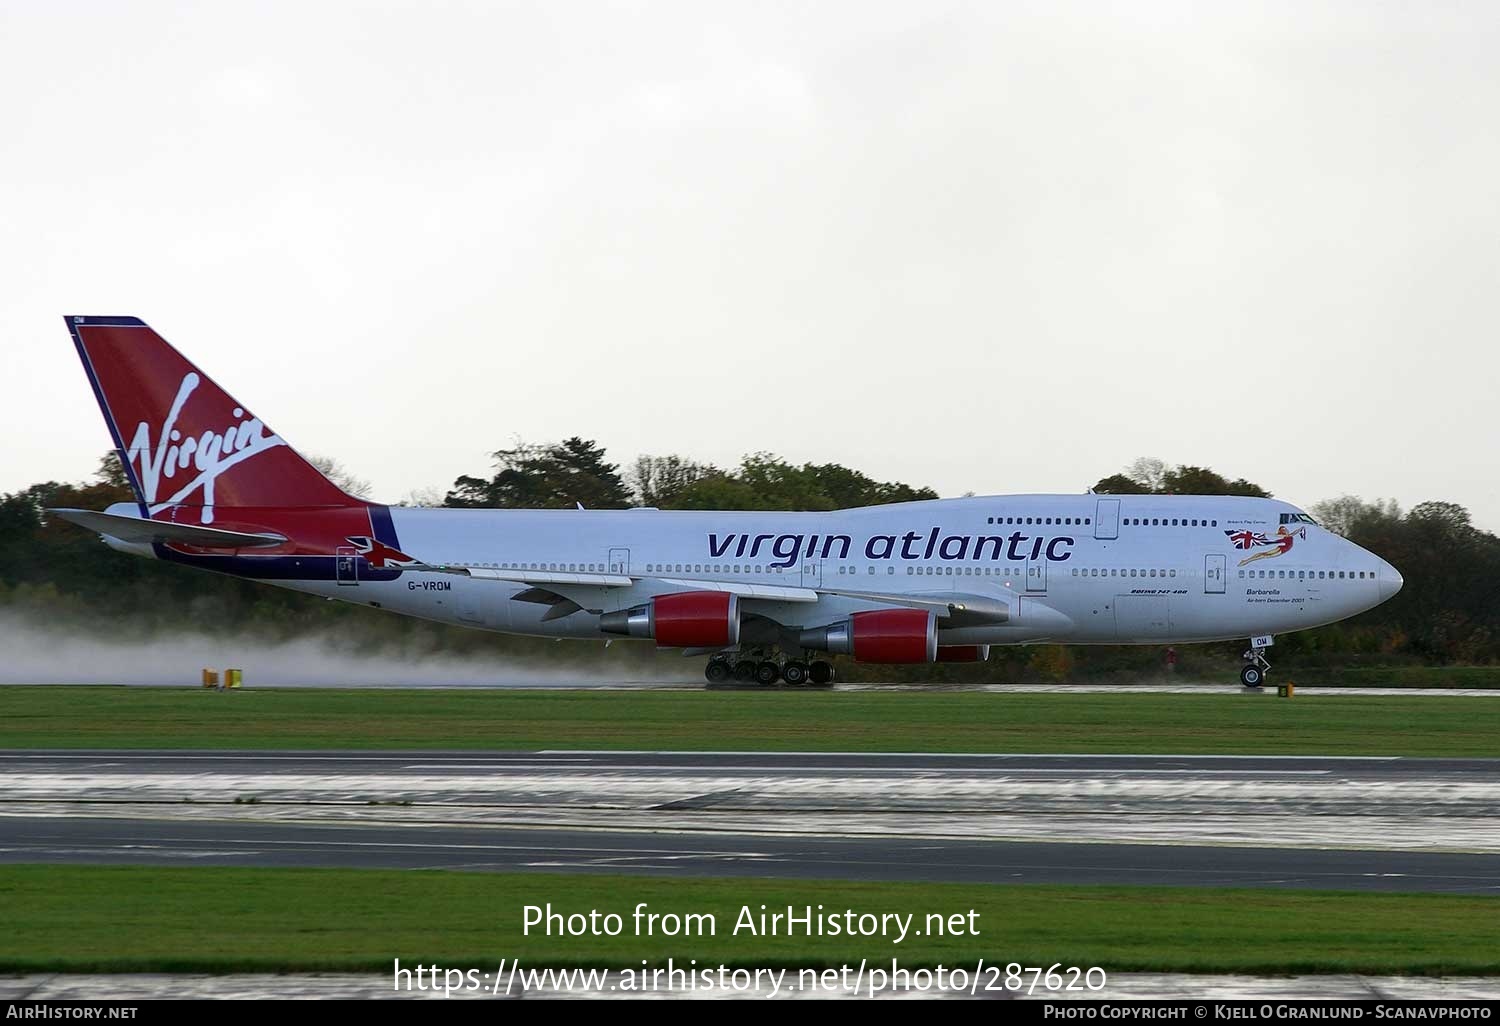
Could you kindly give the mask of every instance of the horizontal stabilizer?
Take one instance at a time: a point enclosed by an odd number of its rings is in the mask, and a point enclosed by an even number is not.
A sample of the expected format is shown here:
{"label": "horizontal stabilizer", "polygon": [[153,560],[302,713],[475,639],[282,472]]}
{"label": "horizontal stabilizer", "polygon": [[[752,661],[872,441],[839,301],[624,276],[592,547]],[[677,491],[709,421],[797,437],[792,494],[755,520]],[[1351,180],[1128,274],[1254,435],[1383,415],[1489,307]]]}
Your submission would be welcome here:
{"label": "horizontal stabilizer", "polygon": [[173,542],[208,548],[243,548],[277,546],[289,540],[284,536],[272,533],[249,533],[145,519],[137,517],[77,509],[57,508],[47,512],[85,528],[128,543],[144,544]]}

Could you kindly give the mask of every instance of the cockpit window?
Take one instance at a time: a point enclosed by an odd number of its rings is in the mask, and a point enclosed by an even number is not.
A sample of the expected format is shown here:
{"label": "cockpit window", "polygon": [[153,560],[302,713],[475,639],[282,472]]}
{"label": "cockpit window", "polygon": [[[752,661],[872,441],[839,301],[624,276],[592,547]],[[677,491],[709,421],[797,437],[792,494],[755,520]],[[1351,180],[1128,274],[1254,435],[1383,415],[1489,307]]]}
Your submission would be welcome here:
{"label": "cockpit window", "polygon": [[1316,520],[1306,513],[1288,513],[1284,512],[1280,514],[1280,523],[1284,525],[1292,523],[1304,523],[1318,526]]}

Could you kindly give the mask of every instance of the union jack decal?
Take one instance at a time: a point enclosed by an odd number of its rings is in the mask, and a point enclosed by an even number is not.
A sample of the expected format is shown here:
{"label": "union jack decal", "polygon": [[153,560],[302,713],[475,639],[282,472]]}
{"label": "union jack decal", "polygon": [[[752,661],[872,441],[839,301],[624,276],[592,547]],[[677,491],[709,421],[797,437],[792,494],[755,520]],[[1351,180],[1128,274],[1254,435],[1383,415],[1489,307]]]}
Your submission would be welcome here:
{"label": "union jack decal", "polygon": [[1232,542],[1235,548],[1245,550],[1255,547],[1271,544],[1264,534],[1245,530],[1226,530],[1225,533]]}
{"label": "union jack decal", "polygon": [[398,550],[379,541],[366,536],[351,536],[345,539],[351,543],[373,568],[384,569],[389,564],[398,566],[417,562],[415,559]]}

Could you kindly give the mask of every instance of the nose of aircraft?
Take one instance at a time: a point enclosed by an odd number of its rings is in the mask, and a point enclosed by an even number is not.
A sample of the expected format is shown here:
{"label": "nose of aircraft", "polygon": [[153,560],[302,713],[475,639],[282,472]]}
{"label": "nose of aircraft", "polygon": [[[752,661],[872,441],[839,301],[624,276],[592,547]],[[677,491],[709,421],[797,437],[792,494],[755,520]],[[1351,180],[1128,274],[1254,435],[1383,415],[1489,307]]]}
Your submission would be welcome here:
{"label": "nose of aircraft", "polygon": [[1378,581],[1379,592],[1382,601],[1388,600],[1396,595],[1402,588],[1404,584],[1404,579],[1400,572],[1392,565],[1382,560],[1380,566]]}

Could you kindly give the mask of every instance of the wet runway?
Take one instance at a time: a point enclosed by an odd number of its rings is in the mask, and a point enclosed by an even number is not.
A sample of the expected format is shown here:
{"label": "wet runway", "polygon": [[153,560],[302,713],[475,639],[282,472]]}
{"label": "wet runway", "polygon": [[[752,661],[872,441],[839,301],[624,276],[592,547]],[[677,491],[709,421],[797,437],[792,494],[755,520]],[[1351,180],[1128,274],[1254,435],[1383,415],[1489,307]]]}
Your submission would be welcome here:
{"label": "wet runway", "polygon": [[1485,854],[955,840],[890,837],[817,837],[756,834],[611,831],[445,825],[321,825],[274,821],[177,821],[129,818],[19,817],[0,819],[0,862],[125,863],[157,865],[326,866],[377,868],[668,874],[717,877],[988,883],[1127,884],[1500,894],[1500,858]]}
{"label": "wet runway", "polygon": [[260,865],[327,865],[631,872],[884,880],[1231,885],[1500,893],[1500,760],[1288,757],[917,755],[618,752],[348,752],[0,751],[0,860]]}

